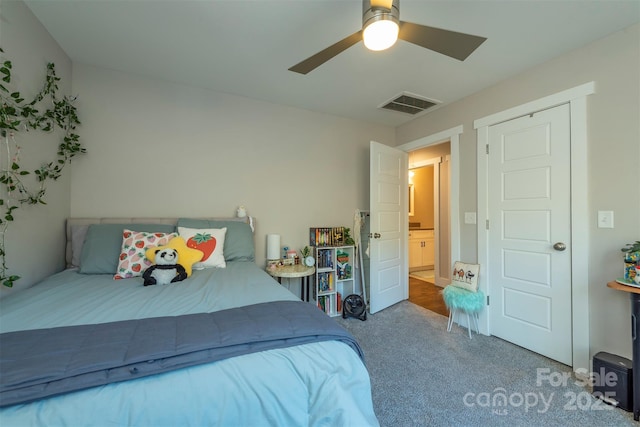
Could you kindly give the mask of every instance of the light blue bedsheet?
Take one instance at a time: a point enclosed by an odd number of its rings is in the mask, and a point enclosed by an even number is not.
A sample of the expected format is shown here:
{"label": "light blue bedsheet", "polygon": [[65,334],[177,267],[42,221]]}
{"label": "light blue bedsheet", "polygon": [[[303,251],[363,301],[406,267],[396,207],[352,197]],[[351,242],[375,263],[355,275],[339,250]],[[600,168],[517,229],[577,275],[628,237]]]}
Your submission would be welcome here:
{"label": "light blue bedsheet", "polygon": [[[44,425],[99,426],[141,426],[216,425],[227,426],[378,425],[372,406],[368,372],[354,351],[345,344],[337,342],[322,342],[246,355],[151,377],[98,387],[23,405],[0,409],[0,426]],[[83,275],[71,270],[64,271],[31,288],[0,300],[0,332],[90,323],[99,323],[138,318],[208,312],[261,302],[298,299],[253,263],[247,262],[229,262],[226,269],[210,269],[194,272],[193,276],[184,282],[163,286],[142,287],[142,278],[114,281],[110,275]]]}

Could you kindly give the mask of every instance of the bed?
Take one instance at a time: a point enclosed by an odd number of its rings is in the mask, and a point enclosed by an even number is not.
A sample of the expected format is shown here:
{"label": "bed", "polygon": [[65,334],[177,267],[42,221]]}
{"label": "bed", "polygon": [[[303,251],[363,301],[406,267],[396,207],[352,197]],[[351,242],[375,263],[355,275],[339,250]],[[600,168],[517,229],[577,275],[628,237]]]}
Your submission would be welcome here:
{"label": "bed", "polygon": [[[0,300],[0,376],[0,426],[40,425],[168,425],[216,425],[228,426],[288,425],[378,425],[372,406],[369,376],[359,346],[343,328],[333,329],[335,322],[285,289],[255,264],[253,248],[253,219],[123,218],[88,218],[67,220],[67,268],[32,287]],[[123,250],[123,230],[154,234],[175,232],[179,226],[195,229],[227,229],[224,238],[224,266],[194,270],[187,280],[162,286],[143,286],[141,276],[115,280]],[[86,371],[73,371],[69,366],[80,366],[81,352],[71,345],[91,346],[87,352],[103,355],[115,350],[123,365],[103,365],[111,360],[92,361]],[[144,342],[162,352],[141,359],[134,349],[140,345],[136,341],[124,349],[115,331],[123,331]],[[209,323],[205,333],[194,332],[186,327],[200,318]],[[71,353],[60,361],[42,353],[47,346],[53,346],[52,353]],[[327,327],[320,334],[312,330],[301,333],[307,323],[311,329],[318,323]],[[61,370],[71,371],[74,379],[56,377]],[[180,340],[163,336],[176,323],[175,334]],[[285,330],[307,335],[303,338],[284,336]],[[216,341],[224,351],[209,349],[209,341]],[[33,369],[36,373],[27,379],[20,377],[23,371]],[[79,386],[72,384],[77,378],[88,378]],[[273,343],[264,348],[267,335]],[[196,359],[193,355],[206,355],[205,359]],[[185,344],[185,335],[194,340]]]}

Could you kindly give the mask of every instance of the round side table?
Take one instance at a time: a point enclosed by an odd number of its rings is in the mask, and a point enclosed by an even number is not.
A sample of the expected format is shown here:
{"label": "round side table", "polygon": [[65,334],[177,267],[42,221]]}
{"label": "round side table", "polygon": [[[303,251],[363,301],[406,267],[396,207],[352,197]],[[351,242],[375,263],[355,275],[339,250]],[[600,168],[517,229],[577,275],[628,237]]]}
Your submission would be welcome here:
{"label": "round side table", "polygon": [[310,267],[300,264],[296,265],[291,265],[281,266],[271,269],[266,270],[268,274],[277,279],[280,284],[282,278],[301,278],[301,299],[308,302],[310,297],[310,282],[309,278],[315,273],[315,267]]}

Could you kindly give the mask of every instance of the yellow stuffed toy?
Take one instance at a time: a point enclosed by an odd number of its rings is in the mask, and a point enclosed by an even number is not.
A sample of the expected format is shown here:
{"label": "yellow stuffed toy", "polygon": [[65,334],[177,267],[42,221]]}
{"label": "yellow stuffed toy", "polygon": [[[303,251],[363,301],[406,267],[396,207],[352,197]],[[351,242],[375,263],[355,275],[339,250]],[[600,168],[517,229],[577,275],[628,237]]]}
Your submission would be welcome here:
{"label": "yellow stuffed toy", "polygon": [[[178,279],[169,281],[177,281],[182,280],[187,277],[191,276],[193,264],[200,261],[204,255],[202,251],[188,247],[183,237],[178,236],[170,240],[168,244],[164,246],[154,247],[148,249],[145,254],[147,259],[158,264],[156,258],[157,254],[163,253],[163,251],[167,252],[167,260],[161,260],[166,265],[171,265],[168,260],[175,261],[172,265],[177,265],[181,266],[186,274],[186,276]],[[152,271],[146,274],[150,278],[154,271],[153,266],[146,270]],[[145,286],[156,283],[147,283],[152,281],[145,277]],[[172,251],[177,253],[177,259],[170,254]],[[176,278],[180,273],[175,270]],[[169,269],[169,267],[162,267],[162,269]]]}

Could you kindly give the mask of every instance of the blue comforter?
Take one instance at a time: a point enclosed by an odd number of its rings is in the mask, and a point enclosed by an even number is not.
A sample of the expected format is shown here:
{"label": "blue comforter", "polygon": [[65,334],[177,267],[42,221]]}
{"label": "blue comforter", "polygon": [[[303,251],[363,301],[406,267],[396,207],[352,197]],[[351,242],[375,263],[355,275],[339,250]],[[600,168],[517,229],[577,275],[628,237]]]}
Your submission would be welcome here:
{"label": "blue comforter", "polygon": [[255,352],[329,340],[343,341],[350,346],[363,358],[362,350],[352,336],[319,310],[304,302],[288,301],[274,301],[208,313],[153,318],[107,323],[13,332],[0,335],[0,406],[13,405],[91,387],[148,376]]}
{"label": "blue comforter", "polygon": [[[297,425],[378,425],[372,406],[369,377],[363,362],[351,347],[340,341],[331,340],[261,351],[142,378],[94,387],[27,403],[0,408],[0,425],[18,426],[23,425],[132,425],[220,425],[224,426]],[[297,301],[296,297],[252,263],[227,263],[227,268],[196,271],[190,279],[177,285],[144,287],[139,279],[113,281],[110,276],[86,276],[70,270],[61,273],[36,286],[0,300],[0,332],[41,329],[52,327],[114,322],[131,319],[205,313],[273,301]]]}

